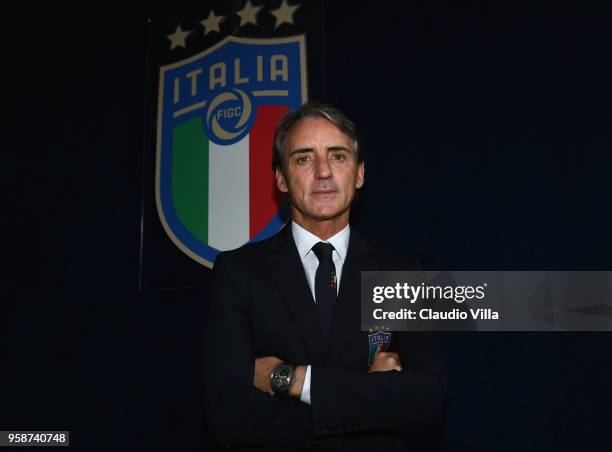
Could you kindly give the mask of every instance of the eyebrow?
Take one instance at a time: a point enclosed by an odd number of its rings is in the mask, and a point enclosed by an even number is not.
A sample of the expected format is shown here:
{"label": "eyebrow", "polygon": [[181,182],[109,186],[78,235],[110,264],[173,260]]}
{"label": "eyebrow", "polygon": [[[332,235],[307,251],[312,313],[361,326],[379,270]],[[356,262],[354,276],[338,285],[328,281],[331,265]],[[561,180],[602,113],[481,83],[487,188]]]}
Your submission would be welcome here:
{"label": "eyebrow", "polygon": [[[297,154],[301,154],[310,152],[314,152],[314,148],[310,147],[302,147],[304,148],[299,148],[294,150],[289,153],[289,157],[291,157]],[[327,151],[342,151],[353,152],[352,149],[345,147],[347,146],[338,145],[334,145],[326,148]]]}

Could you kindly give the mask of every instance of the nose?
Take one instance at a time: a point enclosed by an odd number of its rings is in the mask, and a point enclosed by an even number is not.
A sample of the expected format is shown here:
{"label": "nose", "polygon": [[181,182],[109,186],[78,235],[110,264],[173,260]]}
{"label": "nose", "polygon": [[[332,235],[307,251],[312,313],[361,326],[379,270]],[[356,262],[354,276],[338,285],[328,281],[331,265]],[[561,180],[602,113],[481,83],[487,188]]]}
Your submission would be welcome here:
{"label": "nose", "polygon": [[327,179],[332,177],[331,167],[327,158],[323,158],[319,157],[316,162],[316,168],[315,175],[317,179]]}

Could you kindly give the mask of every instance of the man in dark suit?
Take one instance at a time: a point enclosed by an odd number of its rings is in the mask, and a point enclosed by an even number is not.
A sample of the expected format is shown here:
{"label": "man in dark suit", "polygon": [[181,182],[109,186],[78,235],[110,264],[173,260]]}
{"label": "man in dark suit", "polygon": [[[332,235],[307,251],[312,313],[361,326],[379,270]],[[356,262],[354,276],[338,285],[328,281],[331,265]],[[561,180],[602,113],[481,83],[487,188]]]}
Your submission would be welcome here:
{"label": "man in dark suit", "polygon": [[[397,451],[410,450],[410,431],[432,425],[439,421],[445,406],[446,380],[443,359],[431,336],[422,334],[393,333],[390,341],[376,355],[372,354],[368,332],[360,332],[360,269],[392,269],[394,258],[373,249],[349,227],[349,213],[356,191],[364,185],[365,168],[354,125],[336,109],[325,105],[308,104],[282,118],[275,132],[273,163],[278,189],[288,194],[291,205],[292,221],[272,238],[218,255],[215,266],[213,295],[206,321],[206,356],[205,403],[210,429],[219,443],[235,447],[254,447],[260,450],[292,450]],[[414,263],[405,262],[401,269],[410,270]]]}

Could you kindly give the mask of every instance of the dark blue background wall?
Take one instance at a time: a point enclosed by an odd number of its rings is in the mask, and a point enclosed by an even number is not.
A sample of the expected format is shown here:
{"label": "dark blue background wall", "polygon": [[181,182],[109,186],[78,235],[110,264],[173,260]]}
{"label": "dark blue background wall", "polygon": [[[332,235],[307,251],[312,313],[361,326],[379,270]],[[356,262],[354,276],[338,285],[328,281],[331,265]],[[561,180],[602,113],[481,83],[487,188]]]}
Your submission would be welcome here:
{"label": "dark blue background wall", "polygon": [[[118,9],[100,3],[64,15],[47,7],[3,18],[3,69],[7,73],[2,178],[6,185],[2,223],[5,233],[2,313],[0,429],[70,429],[74,450],[202,450],[207,442],[201,416],[202,318],[207,288],[147,293],[137,292],[141,163],[143,133],[145,17],[163,14],[164,6]],[[570,3],[428,1],[379,3],[329,2],[326,11],[327,96],[359,124],[367,154],[367,184],[356,225],[370,239],[420,252],[430,267],[460,269],[612,269],[610,154],[612,14],[609,7]],[[612,390],[612,336],[606,333],[450,333],[442,336],[449,358],[450,405],[442,450],[607,450]]]}

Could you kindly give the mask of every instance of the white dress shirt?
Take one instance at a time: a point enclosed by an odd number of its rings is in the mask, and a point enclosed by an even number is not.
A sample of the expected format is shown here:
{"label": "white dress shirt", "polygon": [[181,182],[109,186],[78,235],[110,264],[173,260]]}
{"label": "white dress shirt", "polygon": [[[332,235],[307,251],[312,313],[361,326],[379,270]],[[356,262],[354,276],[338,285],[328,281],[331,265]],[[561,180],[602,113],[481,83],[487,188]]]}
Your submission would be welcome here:
{"label": "white dress shirt", "polygon": [[[350,228],[348,224],[345,228],[326,240],[322,240],[296,223],[292,221],[292,231],[294,240],[299,253],[314,302],[316,303],[315,290],[315,279],[319,261],[312,248],[317,243],[322,241],[333,245],[334,249],[332,255],[332,259],[335,265],[337,282],[337,289],[339,292],[343,265],[346,259],[350,234]],[[311,404],[310,390],[311,374],[311,366],[308,364],[300,400],[305,403]]]}

